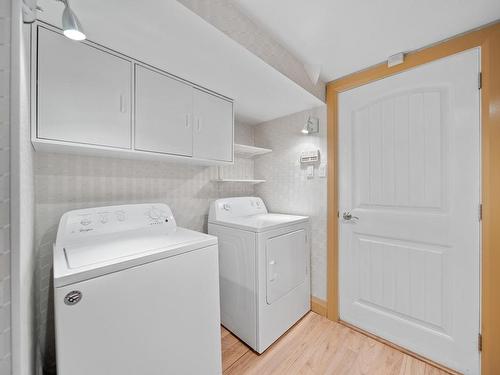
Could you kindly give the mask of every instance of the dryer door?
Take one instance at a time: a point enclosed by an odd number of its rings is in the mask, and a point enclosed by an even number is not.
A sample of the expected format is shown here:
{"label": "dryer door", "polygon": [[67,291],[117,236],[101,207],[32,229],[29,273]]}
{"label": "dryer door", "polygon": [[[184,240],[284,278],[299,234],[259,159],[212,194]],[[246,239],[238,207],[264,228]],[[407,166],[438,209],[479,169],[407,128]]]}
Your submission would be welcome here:
{"label": "dryer door", "polygon": [[307,244],[306,231],[302,229],[267,239],[266,244],[266,257],[267,267],[266,290],[266,299],[268,304],[271,304],[304,282],[307,276]]}

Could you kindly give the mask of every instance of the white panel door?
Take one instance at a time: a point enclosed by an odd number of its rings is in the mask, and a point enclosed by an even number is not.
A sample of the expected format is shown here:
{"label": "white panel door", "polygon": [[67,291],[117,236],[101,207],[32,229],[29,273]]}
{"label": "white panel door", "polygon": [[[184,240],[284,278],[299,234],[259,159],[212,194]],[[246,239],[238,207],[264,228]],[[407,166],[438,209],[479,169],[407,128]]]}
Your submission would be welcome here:
{"label": "white panel door", "polygon": [[130,62],[86,44],[72,41],[58,33],[40,27],[38,34],[38,68],[37,107],[38,111],[37,134],[38,138],[123,148],[131,148],[131,80],[132,74]]}
{"label": "white panel door", "polygon": [[233,104],[229,101],[223,99],[200,90],[194,89],[194,112],[193,155],[198,158],[231,162],[233,159]]}
{"label": "white panel door", "polygon": [[341,93],[339,97],[340,275],[340,315],[341,319],[442,364],[466,374],[479,374],[478,336],[479,332],[480,230],[479,211],[480,195],[480,96],[478,88],[479,50],[474,49]]}
{"label": "white panel door", "polygon": [[135,149],[146,151],[192,156],[193,144],[192,126],[193,88],[188,85],[165,75],[137,65],[136,69],[135,116]]}

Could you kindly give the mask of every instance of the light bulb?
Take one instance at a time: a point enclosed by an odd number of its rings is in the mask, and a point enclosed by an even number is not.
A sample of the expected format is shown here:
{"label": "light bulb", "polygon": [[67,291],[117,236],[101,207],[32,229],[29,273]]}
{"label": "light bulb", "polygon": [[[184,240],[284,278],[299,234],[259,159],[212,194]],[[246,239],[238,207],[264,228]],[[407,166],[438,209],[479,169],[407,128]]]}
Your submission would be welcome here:
{"label": "light bulb", "polygon": [[63,34],[67,37],[73,40],[80,41],[86,39],[86,36],[80,23],[78,19],[70,7],[68,0],[60,0],[64,3],[65,7],[62,16],[62,22]]}

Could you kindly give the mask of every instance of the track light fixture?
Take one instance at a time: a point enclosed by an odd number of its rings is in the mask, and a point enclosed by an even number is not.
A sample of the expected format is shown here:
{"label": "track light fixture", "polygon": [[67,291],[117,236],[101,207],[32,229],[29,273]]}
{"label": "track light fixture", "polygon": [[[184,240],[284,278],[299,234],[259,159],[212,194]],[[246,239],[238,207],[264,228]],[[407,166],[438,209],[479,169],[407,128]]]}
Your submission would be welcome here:
{"label": "track light fixture", "polygon": [[69,4],[69,0],[60,0],[65,6],[62,16],[62,22],[63,34],[70,39],[78,41],[86,40],[86,36],[80,23],[77,17],[71,9]]}

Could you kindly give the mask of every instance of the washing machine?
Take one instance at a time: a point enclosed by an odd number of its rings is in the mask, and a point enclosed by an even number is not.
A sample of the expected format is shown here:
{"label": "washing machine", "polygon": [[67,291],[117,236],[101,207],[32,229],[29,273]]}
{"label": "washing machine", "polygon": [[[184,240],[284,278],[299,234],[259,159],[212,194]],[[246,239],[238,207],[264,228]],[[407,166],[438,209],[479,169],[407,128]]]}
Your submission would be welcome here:
{"label": "washing machine", "polygon": [[211,205],[209,213],[208,232],[219,238],[219,260],[221,311],[221,320],[223,325],[258,353],[262,353],[266,349],[310,310],[310,241],[308,217],[282,214],[269,213],[262,199],[257,197],[238,197],[215,200]]}
{"label": "washing machine", "polygon": [[54,249],[54,291],[57,367],[59,375],[120,375],[133,374],[152,375],[181,374],[192,375],[221,373],[220,313],[219,304],[218,246],[216,237],[178,227],[169,206],[157,203],[92,208],[70,211],[61,217]]}

